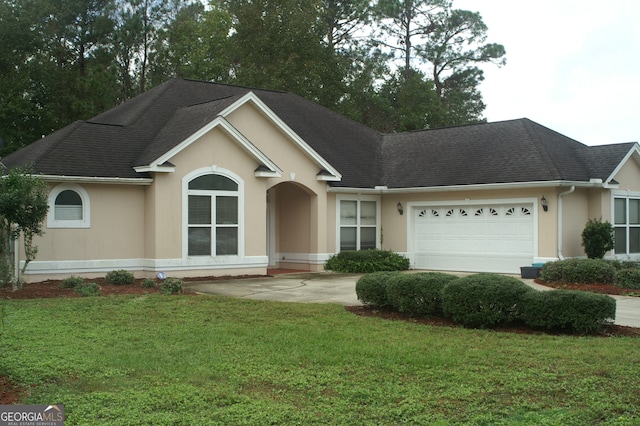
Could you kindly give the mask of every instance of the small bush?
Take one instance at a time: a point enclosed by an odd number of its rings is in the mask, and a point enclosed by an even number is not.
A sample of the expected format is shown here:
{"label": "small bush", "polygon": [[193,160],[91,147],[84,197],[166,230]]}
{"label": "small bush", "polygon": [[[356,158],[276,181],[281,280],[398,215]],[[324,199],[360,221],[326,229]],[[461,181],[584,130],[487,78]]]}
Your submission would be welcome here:
{"label": "small bush", "polygon": [[357,298],[364,304],[373,307],[380,308],[390,306],[387,297],[387,289],[390,279],[400,274],[400,272],[390,272],[376,272],[363,275],[356,283],[356,287],[355,287]]}
{"label": "small bush", "polygon": [[100,296],[101,294],[101,288],[98,284],[94,282],[88,283],[83,283],[74,287],[74,291],[79,294],[83,297],[87,297]]}
{"label": "small bush", "polygon": [[523,318],[529,326],[551,330],[556,329],[586,333],[592,333],[601,330],[603,326],[615,319],[616,301],[611,296],[579,291],[559,290],[552,291],[536,291],[524,295]]}
{"label": "small bush", "polygon": [[549,282],[572,283],[579,283],[583,284],[594,283],[610,284],[614,283],[616,269],[612,262],[600,259],[568,259],[545,263],[542,268],[540,278],[544,281]]}
{"label": "small bush", "polygon": [[115,270],[108,273],[105,278],[106,282],[115,285],[130,285],[135,282],[135,278],[132,273],[125,270]]}
{"label": "small bush", "polygon": [[181,279],[173,277],[169,277],[161,283],[160,288],[162,293],[168,295],[178,293],[182,293],[183,283]]}
{"label": "small bush", "polygon": [[144,289],[145,288],[151,289],[156,287],[156,285],[155,280],[149,278],[145,278],[141,283],[141,285]]}
{"label": "small bush", "polygon": [[413,315],[442,315],[442,289],[451,281],[458,278],[454,275],[442,273],[414,273],[412,274],[398,274],[389,279],[387,290],[387,298],[389,303],[392,307],[400,312],[404,312]]}
{"label": "small bush", "polygon": [[521,318],[522,299],[525,294],[535,291],[521,281],[513,277],[491,274],[477,274],[456,279],[447,284],[444,288],[442,294],[443,313],[455,322],[466,327],[481,328],[487,328],[515,321]]}
{"label": "small bush", "polygon": [[60,287],[61,288],[76,288],[76,287],[85,283],[84,279],[80,277],[71,276],[71,277],[65,279],[61,282]]}
{"label": "small bush", "polygon": [[640,290],[640,269],[636,268],[628,268],[616,271],[615,276],[615,285],[622,288],[626,288],[631,289]]}
{"label": "small bush", "polygon": [[588,258],[593,259],[602,259],[606,253],[608,251],[614,248],[614,228],[612,224],[606,221],[604,222],[599,219],[590,219],[587,223],[582,233],[582,244]]}
{"label": "small bush", "polygon": [[361,250],[359,251],[343,251],[335,254],[325,263],[325,269],[345,273],[368,273],[384,271],[399,271],[409,269],[410,264],[408,259],[401,255],[392,251],[378,250]]}

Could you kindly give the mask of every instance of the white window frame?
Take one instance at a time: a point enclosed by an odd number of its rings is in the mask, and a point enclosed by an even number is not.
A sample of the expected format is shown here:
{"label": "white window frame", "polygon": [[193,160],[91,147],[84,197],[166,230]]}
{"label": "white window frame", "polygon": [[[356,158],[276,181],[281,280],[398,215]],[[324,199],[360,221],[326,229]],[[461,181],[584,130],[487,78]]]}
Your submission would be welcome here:
{"label": "white window frame", "polygon": [[[82,187],[80,185],[63,183],[56,186],[49,192],[48,203],[49,209],[47,217],[47,228],[90,228],[90,199],[87,191]],[[55,201],[59,194],[67,190],[74,191],[80,196],[82,203],[82,220],[60,220],[55,218]]]}
{"label": "white window frame", "polygon": [[[342,226],[341,221],[341,201],[355,201],[357,206],[357,212],[360,212],[360,203],[363,201],[376,202],[376,223],[375,227],[376,243],[376,249],[381,249],[381,204],[380,197],[376,196],[364,195],[351,196],[345,195],[336,197],[336,252],[341,252],[341,230]],[[360,214],[357,214],[355,228],[356,226],[356,250],[361,250],[361,227],[371,228],[371,225],[361,225],[360,220]],[[345,227],[352,227],[355,225],[345,225]]]}
{"label": "white window frame", "polygon": [[[230,262],[235,262],[237,258],[244,256],[244,181],[237,175],[229,170],[214,165],[195,170],[182,178],[182,254],[183,258],[199,259],[206,258],[226,259]],[[237,254],[233,254],[215,255],[215,240],[212,239],[212,251],[210,255],[189,255],[188,250],[188,244],[189,222],[188,217],[189,195],[227,196],[232,194],[237,197],[238,205],[238,222],[237,226],[238,232],[238,245]],[[188,186],[191,181],[199,177],[212,174],[219,175],[238,183],[238,191],[226,191],[190,190]],[[212,210],[212,217],[215,217],[215,210]],[[212,223],[211,227],[216,228],[215,223]]]}
{"label": "white window frame", "polygon": [[[640,260],[640,252],[632,253],[629,252],[629,243],[630,245],[629,230],[632,228],[640,228],[640,224],[630,224],[629,205],[630,205],[629,200],[634,199],[640,201],[640,192],[626,191],[612,191],[611,200],[611,223],[614,229],[614,234],[617,227],[618,228],[625,228],[626,238],[626,243],[625,252],[621,253],[617,252],[614,247],[613,253],[614,257],[623,259],[636,260]],[[615,199],[625,199],[626,210],[625,215],[626,219],[625,224],[616,224],[615,209]]]}

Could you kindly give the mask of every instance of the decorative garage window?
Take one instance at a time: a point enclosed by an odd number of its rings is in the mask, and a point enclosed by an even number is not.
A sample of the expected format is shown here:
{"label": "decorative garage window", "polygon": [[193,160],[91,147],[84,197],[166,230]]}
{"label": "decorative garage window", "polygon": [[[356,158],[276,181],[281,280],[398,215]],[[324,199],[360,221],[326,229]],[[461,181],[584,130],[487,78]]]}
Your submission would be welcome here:
{"label": "decorative garage window", "polygon": [[229,177],[214,173],[198,176],[188,182],[187,231],[187,256],[212,256],[237,255],[239,242],[239,211],[238,207],[239,193],[238,183]]}
{"label": "decorative garage window", "polygon": [[617,255],[632,254],[636,254],[640,253],[640,197],[636,198],[626,197],[614,197],[614,219],[615,241],[615,252]]}
{"label": "decorative garage window", "polygon": [[80,185],[61,184],[55,187],[51,192],[48,199],[49,209],[47,224],[49,228],[90,228],[89,195]]}
{"label": "decorative garage window", "polygon": [[340,251],[347,250],[356,250],[373,249],[377,248],[377,239],[379,223],[378,212],[378,205],[377,201],[371,200],[339,200],[339,247]]}

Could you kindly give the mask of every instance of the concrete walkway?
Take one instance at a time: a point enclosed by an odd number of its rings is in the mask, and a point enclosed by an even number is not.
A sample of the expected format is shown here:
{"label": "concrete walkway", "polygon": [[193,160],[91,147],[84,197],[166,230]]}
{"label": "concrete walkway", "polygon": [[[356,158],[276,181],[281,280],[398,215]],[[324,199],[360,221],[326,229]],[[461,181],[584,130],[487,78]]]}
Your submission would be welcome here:
{"label": "concrete walkway", "polygon": [[[328,272],[305,272],[276,275],[268,277],[241,279],[220,280],[209,282],[185,283],[185,288],[192,291],[205,294],[217,294],[240,298],[303,303],[334,303],[346,305],[361,305],[355,294],[355,284],[362,274],[343,274]],[[634,327],[640,327],[640,297],[613,296],[616,300],[617,304],[615,324]],[[528,279],[521,279],[528,285],[542,291],[552,290],[551,288],[539,285]]]}

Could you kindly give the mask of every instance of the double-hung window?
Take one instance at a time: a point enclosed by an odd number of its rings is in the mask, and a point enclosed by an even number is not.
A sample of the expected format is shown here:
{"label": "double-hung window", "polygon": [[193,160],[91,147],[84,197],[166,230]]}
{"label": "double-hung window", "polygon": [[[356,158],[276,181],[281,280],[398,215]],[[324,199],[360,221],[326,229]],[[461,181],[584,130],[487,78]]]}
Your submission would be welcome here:
{"label": "double-hung window", "polygon": [[217,174],[207,174],[195,178],[188,183],[188,256],[213,256],[238,255],[239,228],[238,211],[238,202],[239,196],[238,183],[228,177]]}
{"label": "double-hung window", "polygon": [[379,220],[377,200],[358,200],[344,199],[339,201],[339,248],[341,251],[346,250],[356,250],[373,249],[377,248]]}
{"label": "double-hung window", "polygon": [[638,198],[628,197],[614,197],[614,218],[615,240],[615,251],[616,255],[623,255],[640,254],[640,195]]}

